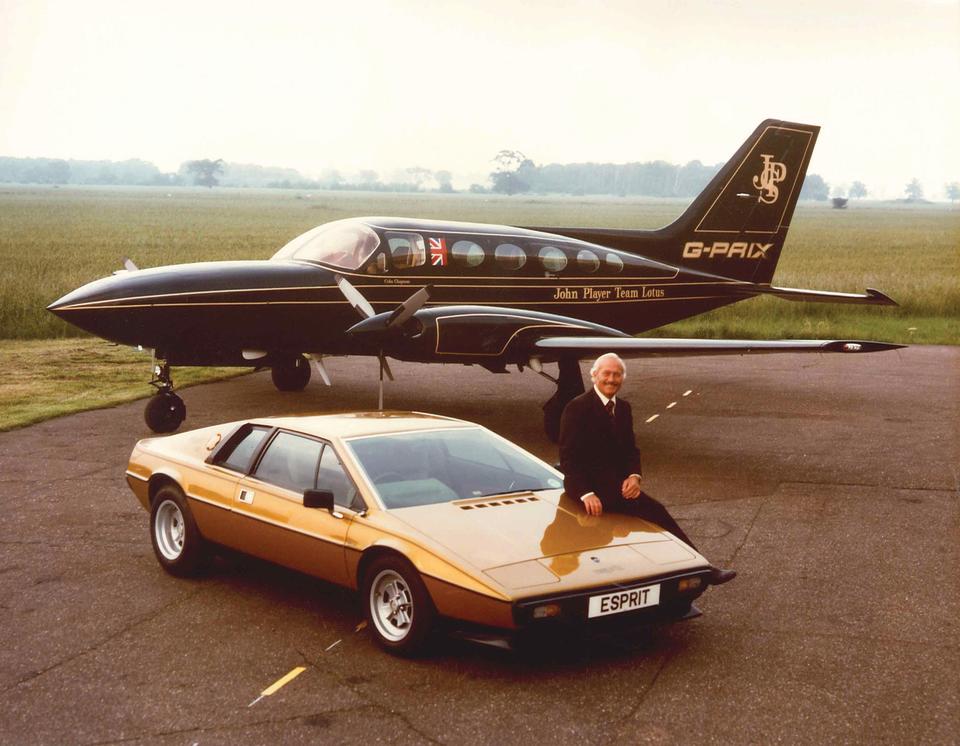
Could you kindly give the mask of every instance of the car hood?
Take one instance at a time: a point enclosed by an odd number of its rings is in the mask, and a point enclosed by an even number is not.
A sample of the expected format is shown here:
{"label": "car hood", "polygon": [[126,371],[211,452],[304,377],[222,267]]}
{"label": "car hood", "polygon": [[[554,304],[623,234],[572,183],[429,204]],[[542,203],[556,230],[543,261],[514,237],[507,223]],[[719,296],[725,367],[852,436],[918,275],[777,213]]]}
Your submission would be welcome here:
{"label": "car hood", "polygon": [[597,517],[587,516],[579,505],[559,490],[465,500],[393,510],[392,514],[424,534],[463,561],[510,590],[561,583],[573,586],[611,582],[705,565],[706,561],[691,548],[653,524],[631,516],[610,513]]}

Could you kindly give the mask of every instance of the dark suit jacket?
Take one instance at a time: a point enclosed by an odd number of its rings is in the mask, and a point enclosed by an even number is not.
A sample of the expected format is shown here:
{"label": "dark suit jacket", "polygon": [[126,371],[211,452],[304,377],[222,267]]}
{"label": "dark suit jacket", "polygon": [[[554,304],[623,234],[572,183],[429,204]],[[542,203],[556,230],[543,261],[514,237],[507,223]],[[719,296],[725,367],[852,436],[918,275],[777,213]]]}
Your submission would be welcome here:
{"label": "dark suit jacket", "polygon": [[565,476],[564,485],[567,495],[577,501],[586,493],[593,492],[598,495],[605,508],[611,508],[621,500],[621,484],[631,473],[641,474],[641,457],[635,443],[631,406],[627,402],[617,396],[614,422],[608,415],[595,391],[591,388],[568,403],[562,415],[559,440],[561,469]]}

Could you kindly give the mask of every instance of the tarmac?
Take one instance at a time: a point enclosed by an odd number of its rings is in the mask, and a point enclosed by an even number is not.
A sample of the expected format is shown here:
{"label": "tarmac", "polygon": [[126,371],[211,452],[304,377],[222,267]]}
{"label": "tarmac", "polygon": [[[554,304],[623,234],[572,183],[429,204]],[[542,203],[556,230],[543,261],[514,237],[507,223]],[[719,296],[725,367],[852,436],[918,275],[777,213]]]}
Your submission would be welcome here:
{"label": "tarmac", "polygon": [[[960,733],[960,520],[960,347],[911,347],[900,351],[863,355],[791,355],[658,359],[630,362],[622,396],[632,401],[647,490],[667,505],[710,560],[740,572],[734,582],[707,591],[697,620],[600,637],[585,636],[534,655],[511,653],[441,636],[430,656],[411,661],[381,652],[362,625],[359,605],[351,592],[255,560],[227,556],[200,580],[180,580],[163,573],[152,554],[146,515],[124,483],[125,462],[136,439],[151,435],[142,420],[143,401],[66,417],[0,435],[0,633],[0,742],[20,744],[511,743],[957,743]],[[531,371],[496,376],[480,368],[391,363],[397,380],[386,384],[387,407],[434,412],[480,422],[552,463],[557,451],[543,433],[541,409],[553,386]],[[327,389],[316,375],[303,393],[277,393],[266,372],[183,390],[188,428],[262,415],[376,409],[376,361],[346,357],[326,361],[334,386]]]}

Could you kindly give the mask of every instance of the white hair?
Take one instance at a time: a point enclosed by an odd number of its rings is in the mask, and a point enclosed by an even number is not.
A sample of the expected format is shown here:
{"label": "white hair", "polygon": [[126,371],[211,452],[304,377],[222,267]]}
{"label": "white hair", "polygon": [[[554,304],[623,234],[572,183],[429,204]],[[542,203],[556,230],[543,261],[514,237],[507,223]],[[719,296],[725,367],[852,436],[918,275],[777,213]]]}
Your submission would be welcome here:
{"label": "white hair", "polygon": [[621,368],[624,379],[627,373],[624,361],[616,353],[610,352],[602,355],[595,360],[590,370],[590,374],[591,378],[594,377],[604,361],[613,360],[617,362]]}

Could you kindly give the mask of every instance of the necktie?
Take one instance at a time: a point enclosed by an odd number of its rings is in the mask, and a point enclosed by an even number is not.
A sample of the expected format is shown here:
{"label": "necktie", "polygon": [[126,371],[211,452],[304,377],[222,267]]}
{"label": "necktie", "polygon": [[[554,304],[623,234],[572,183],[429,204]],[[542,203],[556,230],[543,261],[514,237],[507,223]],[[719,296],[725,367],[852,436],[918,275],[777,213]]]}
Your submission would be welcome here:
{"label": "necktie", "polygon": [[615,419],[615,404],[613,400],[609,400],[605,405],[605,409],[612,423]]}

